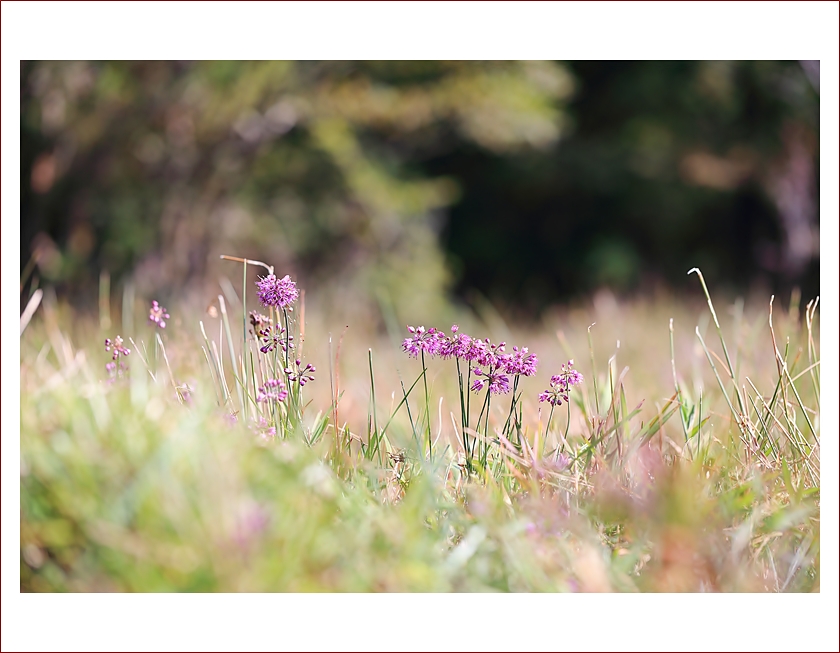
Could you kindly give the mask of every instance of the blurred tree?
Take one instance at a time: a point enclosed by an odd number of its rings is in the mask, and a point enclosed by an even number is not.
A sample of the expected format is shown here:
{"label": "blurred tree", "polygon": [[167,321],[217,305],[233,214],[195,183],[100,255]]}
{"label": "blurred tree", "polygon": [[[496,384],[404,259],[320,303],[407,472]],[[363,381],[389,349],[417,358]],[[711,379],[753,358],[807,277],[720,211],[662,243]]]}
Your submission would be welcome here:
{"label": "blurred tree", "polygon": [[620,290],[648,288],[658,283],[678,288],[686,283],[686,270],[699,265],[710,281],[742,291],[756,281],[779,292],[799,284],[810,298],[819,292],[818,132],[819,128],[818,66],[816,62],[817,87],[812,85],[814,67],[792,62],[569,62],[578,91],[565,108],[574,128],[549,150],[500,155],[465,144],[426,165],[432,174],[457,176],[465,192],[453,209],[444,241],[463,272],[458,287],[462,293],[478,287],[489,295],[539,307],[548,299],[582,293],[604,285]]}
{"label": "blurred tree", "polygon": [[475,287],[491,297],[534,307],[603,285],[631,289],[652,278],[679,285],[688,267],[701,264],[708,278],[743,284],[761,274],[774,283],[818,283],[817,147],[819,102],[813,70],[794,62],[231,62],[25,62],[21,64],[22,268],[35,253],[39,274],[69,290],[90,291],[101,267],[119,277],[134,272],[142,293],[157,293],[174,285],[193,288],[212,283],[220,252],[262,259],[335,296],[366,298],[384,294],[403,308],[435,311],[452,285],[463,294]]}
{"label": "blurred tree", "polygon": [[35,249],[43,275],[71,286],[88,286],[100,266],[119,276],[136,269],[138,282],[151,292],[174,283],[199,284],[222,251],[257,258],[344,295],[356,288],[369,295],[373,290],[418,307],[430,307],[444,299],[449,280],[438,238],[444,209],[458,197],[459,187],[452,178],[429,175],[417,162],[467,142],[494,152],[550,146],[562,131],[562,116],[558,103],[572,88],[564,67],[542,62],[475,63],[422,62],[42,62],[22,64],[22,265]]}

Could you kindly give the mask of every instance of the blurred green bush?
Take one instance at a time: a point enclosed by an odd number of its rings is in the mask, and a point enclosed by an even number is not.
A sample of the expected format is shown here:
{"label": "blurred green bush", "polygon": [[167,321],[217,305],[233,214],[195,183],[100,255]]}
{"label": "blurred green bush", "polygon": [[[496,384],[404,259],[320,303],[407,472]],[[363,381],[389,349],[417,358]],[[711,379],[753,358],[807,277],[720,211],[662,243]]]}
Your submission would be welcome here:
{"label": "blurred green bush", "polygon": [[65,62],[24,64],[22,72],[22,131],[24,170],[32,170],[22,206],[22,262],[29,260],[31,244],[39,251],[42,273],[52,280],[84,285],[99,266],[121,276],[137,269],[139,282],[155,290],[175,279],[187,286],[203,279],[222,251],[264,259],[311,282],[320,281],[337,291],[381,289],[394,298],[410,294],[416,304],[431,304],[440,299],[450,280],[437,239],[442,213],[458,197],[458,184],[451,178],[429,175],[418,163],[465,141],[495,151],[548,146],[560,134],[562,122],[557,103],[571,91],[571,79],[562,67],[546,62],[455,63],[422,62]]}
{"label": "blurred green bush", "polygon": [[120,278],[134,273],[142,294],[215,284],[221,252],[261,259],[339,297],[386,301],[411,312],[435,311],[451,289],[467,297],[474,288],[489,296],[533,308],[605,285],[622,290],[679,283],[690,265],[701,265],[712,281],[743,285],[758,280],[774,287],[801,284],[806,297],[818,293],[818,69],[809,62],[372,62],[124,61],[120,62],[22,62],[21,67],[21,268],[36,255],[38,275],[84,297],[90,294],[101,268]]}

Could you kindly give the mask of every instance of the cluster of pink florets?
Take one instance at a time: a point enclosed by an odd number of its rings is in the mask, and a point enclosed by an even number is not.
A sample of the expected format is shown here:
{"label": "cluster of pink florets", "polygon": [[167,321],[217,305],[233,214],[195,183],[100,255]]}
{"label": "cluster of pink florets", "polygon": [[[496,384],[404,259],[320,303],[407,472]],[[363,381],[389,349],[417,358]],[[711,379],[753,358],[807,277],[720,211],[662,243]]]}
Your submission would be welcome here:
{"label": "cluster of pink florets", "polygon": [[[403,341],[402,347],[404,352],[415,358],[419,355],[448,359],[453,357],[476,366],[470,369],[476,378],[470,385],[471,391],[480,392],[487,386],[492,394],[507,394],[511,389],[510,376],[533,376],[537,373],[538,357],[526,347],[513,347],[512,352],[506,352],[506,342],[495,344],[488,339],[472,338],[466,334],[460,333],[458,325],[452,325],[450,336],[435,328],[407,326],[408,330],[411,335]],[[567,398],[568,388],[582,380],[579,373],[564,366],[560,375],[552,376],[552,387],[564,387]],[[547,393],[541,393],[540,400],[544,402],[543,395]]]}
{"label": "cluster of pink florets", "polygon": [[559,406],[564,402],[568,403],[569,399],[569,392],[572,387],[583,382],[583,378],[581,374],[573,368],[574,362],[570,360],[562,366],[560,374],[552,376],[550,380],[550,388],[539,394],[539,402],[547,402],[554,406]]}

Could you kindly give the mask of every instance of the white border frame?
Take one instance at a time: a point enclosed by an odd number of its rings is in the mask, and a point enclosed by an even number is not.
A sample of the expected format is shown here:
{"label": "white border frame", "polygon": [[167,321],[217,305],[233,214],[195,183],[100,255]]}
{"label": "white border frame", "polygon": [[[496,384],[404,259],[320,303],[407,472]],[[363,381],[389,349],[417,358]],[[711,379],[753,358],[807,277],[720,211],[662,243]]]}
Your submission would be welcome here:
{"label": "white border frame", "polygon": [[[500,59],[821,59],[821,214],[821,282],[822,376],[828,408],[821,431],[836,435],[839,421],[829,402],[838,396],[838,228],[838,151],[838,4],[834,2],[492,2],[374,2],[208,3],[2,2],[2,204],[4,220],[2,250],[2,650],[192,650],[343,649],[350,650],[497,649],[738,650],[837,650],[838,578],[838,442],[828,436],[822,445],[821,595],[624,596],[356,595],[204,595],[36,596],[19,594],[19,374],[19,338],[15,338],[19,226],[19,60],[24,59]],[[493,625],[484,638],[459,628],[465,610],[472,618],[484,614]],[[372,609],[379,615],[375,632],[363,632],[359,625]],[[510,620],[511,628],[499,628],[500,619]]]}

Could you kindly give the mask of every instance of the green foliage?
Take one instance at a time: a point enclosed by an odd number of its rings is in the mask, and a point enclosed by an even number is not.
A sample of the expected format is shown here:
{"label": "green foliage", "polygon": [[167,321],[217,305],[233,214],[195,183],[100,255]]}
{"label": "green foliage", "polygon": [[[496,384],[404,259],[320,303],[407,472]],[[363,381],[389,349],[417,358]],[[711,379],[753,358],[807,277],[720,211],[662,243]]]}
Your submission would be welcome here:
{"label": "green foliage", "polygon": [[[351,292],[367,300],[379,291],[398,304],[437,310],[450,279],[437,240],[440,211],[455,202],[459,192],[456,180],[424,171],[422,161],[466,141],[495,152],[547,146],[560,135],[562,115],[555,102],[568,94],[571,83],[562,66],[542,62],[43,62],[23,65],[23,103],[24,167],[34,167],[32,187],[25,187],[23,213],[34,218],[23,222],[22,246],[26,251],[35,235],[43,275],[79,286],[90,281],[89,261],[121,278],[139,265],[141,290],[158,290],[171,278],[196,282],[208,272],[208,260],[233,249],[255,259],[273,260],[306,281],[328,283],[338,297]],[[57,251],[45,234],[60,244]]]}
{"label": "green foliage", "polygon": [[334,297],[357,296],[367,307],[384,297],[400,314],[421,315],[443,308],[442,296],[454,288],[467,300],[473,291],[536,311],[552,301],[603,286],[629,291],[653,280],[681,286],[685,264],[701,266],[717,287],[758,281],[786,291],[798,283],[808,297],[818,294],[818,160],[819,97],[799,62],[629,62],[255,61],[23,62],[21,71],[22,267],[36,253],[39,274],[85,296],[100,269],[108,269],[117,281],[135,272],[139,291],[156,295],[173,283],[197,287],[220,274],[216,256],[226,250],[278,264],[308,285],[326,287]]}

